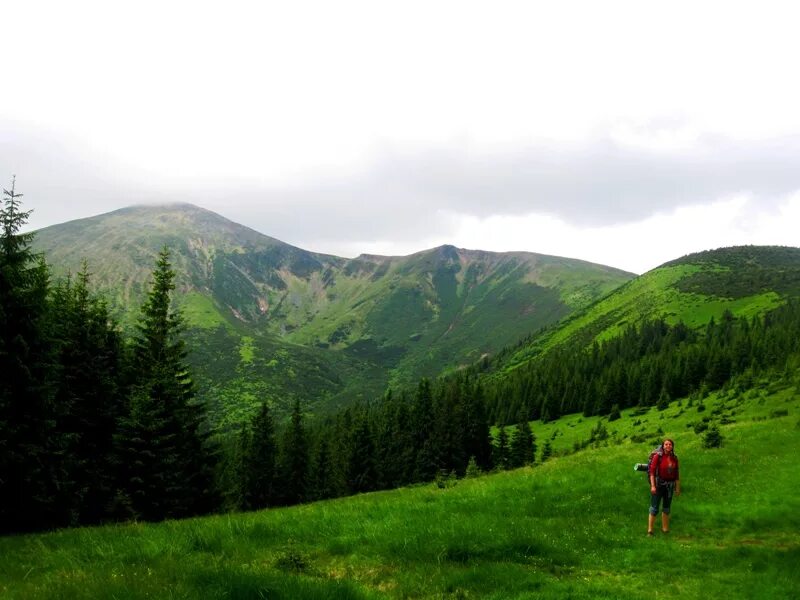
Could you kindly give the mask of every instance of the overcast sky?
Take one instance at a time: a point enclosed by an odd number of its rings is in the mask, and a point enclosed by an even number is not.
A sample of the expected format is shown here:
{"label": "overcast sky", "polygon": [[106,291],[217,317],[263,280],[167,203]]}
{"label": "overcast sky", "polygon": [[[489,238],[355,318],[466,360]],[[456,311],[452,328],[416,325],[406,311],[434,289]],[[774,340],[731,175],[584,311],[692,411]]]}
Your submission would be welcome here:
{"label": "overcast sky", "polygon": [[407,254],[442,244],[496,251],[522,250],[579,258],[641,273],[690,252],[736,244],[800,245],[800,85],[798,72],[800,10],[791,2],[478,2],[459,1],[193,2],[50,2],[1,0],[0,178],[7,188],[14,173],[36,228],[140,203],[176,201],[193,203],[304,249],[351,257],[362,253]]}

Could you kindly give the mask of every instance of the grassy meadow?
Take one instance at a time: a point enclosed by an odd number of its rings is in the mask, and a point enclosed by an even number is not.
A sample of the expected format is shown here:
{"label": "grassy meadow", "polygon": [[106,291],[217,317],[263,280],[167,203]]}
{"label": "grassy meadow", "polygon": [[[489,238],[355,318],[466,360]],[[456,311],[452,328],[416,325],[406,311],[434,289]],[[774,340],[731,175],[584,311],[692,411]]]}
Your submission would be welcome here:
{"label": "grassy meadow", "polygon": [[[791,598],[800,597],[800,466],[800,390],[795,383],[767,382],[742,393],[732,390],[641,414],[626,410],[616,422],[572,415],[548,424],[533,424],[539,450],[549,438],[555,456],[533,467],[282,509],[151,524],[144,523],[69,530],[0,539],[0,598],[174,598],[290,599],[455,598]],[[645,537],[649,491],[643,474],[632,471],[633,463],[645,461],[656,437],[673,436],[681,463],[683,495],[673,501],[672,533]],[[718,425],[724,440],[721,448],[703,448],[705,425]],[[586,447],[585,441],[604,428],[601,438]]]}

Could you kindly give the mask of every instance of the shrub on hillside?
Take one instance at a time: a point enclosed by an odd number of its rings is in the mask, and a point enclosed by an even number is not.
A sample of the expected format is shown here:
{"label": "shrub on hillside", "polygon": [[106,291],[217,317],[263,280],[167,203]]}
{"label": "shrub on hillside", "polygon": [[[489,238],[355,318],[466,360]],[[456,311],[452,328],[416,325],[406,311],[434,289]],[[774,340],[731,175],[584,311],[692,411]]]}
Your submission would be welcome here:
{"label": "shrub on hillside", "polygon": [[701,421],[694,424],[694,432],[699,435],[701,433],[708,430],[710,426],[710,418],[707,416],[703,417]]}
{"label": "shrub on hillside", "polygon": [[454,470],[452,470],[449,472],[445,469],[440,469],[436,476],[434,482],[436,486],[440,489],[446,489],[454,487],[458,481],[457,476]]}
{"label": "shrub on hillside", "polygon": [[483,473],[477,463],[475,456],[471,456],[468,463],[465,474],[465,478],[474,478],[479,476]]}
{"label": "shrub on hillside", "polygon": [[711,448],[718,448],[722,446],[723,442],[723,438],[717,426],[715,425],[708,430],[705,435],[703,439],[703,447],[708,449]]}

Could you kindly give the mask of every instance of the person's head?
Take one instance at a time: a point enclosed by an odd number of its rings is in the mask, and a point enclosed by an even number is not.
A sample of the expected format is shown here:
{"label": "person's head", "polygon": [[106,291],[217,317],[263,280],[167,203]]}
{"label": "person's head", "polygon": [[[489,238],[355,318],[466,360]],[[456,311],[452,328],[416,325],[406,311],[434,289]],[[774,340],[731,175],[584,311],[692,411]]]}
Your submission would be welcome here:
{"label": "person's head", "polygon": [[668,438],[663,440],[662,447],[663,447],[665,452],[669,453],[674,452],[674,441]]}

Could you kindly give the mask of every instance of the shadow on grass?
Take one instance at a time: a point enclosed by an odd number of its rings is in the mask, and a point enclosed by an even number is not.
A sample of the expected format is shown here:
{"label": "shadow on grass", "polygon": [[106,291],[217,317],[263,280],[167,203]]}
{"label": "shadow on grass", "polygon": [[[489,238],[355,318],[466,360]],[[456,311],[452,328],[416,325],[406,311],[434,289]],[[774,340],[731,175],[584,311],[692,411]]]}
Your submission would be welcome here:
{"label": "shadow on grass", "polygon": [[350,582],[268,570],[255,565],[246,565],[239,568],[214,568],[202,571],[191,578],[191,585],[196,589],[196,598],[224,598],[234,600],[295,600],[299,599],[316,600],[369,600],[381,597]]}

